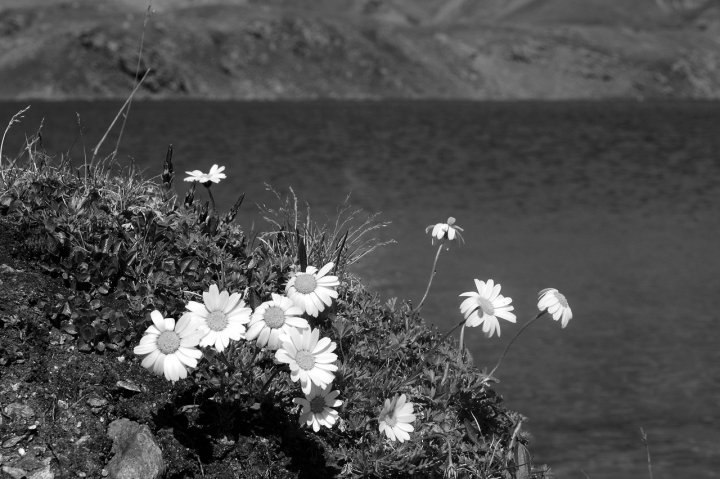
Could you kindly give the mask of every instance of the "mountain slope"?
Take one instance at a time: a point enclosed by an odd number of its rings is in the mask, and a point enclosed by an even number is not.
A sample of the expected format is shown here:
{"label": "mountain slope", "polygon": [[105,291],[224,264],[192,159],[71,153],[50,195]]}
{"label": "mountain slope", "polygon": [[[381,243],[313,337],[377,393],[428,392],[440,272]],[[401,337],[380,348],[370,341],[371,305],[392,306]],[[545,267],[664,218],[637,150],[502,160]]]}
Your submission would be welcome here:
{"label": "mountain slope", "polygon": [[[289,0],[156,0],[145,33],[139,76],[150,70],[139,92],[140,97],[194,97],[264,99],[283,98],[401,98],[546,99],[579,98],[717,98],[720,94],[720,14],[716,1],[682,0],[315,0],[310,8]],[[138,51],[147,4],[144,0],[93,1],[5,0],[0,8],[0,98],[124,97],[132,89],[138,65]]]}

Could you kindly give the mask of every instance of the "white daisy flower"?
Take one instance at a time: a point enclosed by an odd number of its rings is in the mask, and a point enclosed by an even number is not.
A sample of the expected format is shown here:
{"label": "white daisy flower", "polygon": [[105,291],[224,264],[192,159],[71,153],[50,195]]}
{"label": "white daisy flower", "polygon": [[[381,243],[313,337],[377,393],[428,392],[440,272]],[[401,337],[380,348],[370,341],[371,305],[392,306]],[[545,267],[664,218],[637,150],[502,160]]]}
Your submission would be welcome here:
{"label": "white daisy flower", "polygon": [[191,175],[184,178],[184,181],[189,182],[195,182],[204,183],[209,181],[207,174],[202,172],[199,170],[194,170],[192,171],[186,171],[186,174]]}
{"label": "white daisy flower", "polygon": [[203,292],[204,304],[193,301],[189,302],[186,307],[199,322],[199,327],[206,335],[200,340],[200,346],[214,346],[217,351],[222,352],[229,344],[230,339],[237,341],[243,338],[246,331],[245,325],[250,321],[251,309],[246,307],[239,293],[230,294],[226,291],[219,292],[218,287],[214,284],[209,287],[209,292]]}
{"label": "white daisy flower", "polygon": [[204,173],[199,170],[187,171],[186,170],[186,174],[191,175],[184,179],[184,181],[191,182],[210,183],[208,182],[219,183],[221,180],[226,178],[226,174],[222,172],[226,169],[224,166],[220,167],[216,164],[214,164],[208,173]]}
{"label": "white daisy flower", "polygon": [[183,314],[177,323],[173,318],[164,318],[160,312],[156,310],[151,313],[151,318],[154,324],[147,329],[138,346],[134,347],[134,353],[138,355],[145,355],[142,361],[142,366],[153,371],[157,374],[164,374],[167,380],[174,381],[187,377],[187,367],[193,368],[197,366],[197,360],[201,358],[202,352],[196,348],[203,333],[197,329],[197,325],[189,314]]}
{"label": "white daisy flower", "polygon": [[395,441],[403,442],[410,439],[409,433],[414,431],[414,427],[411,423],[415,421],[416,417],[413,413],[413,403],[407,401],[404,393],[400,397],[396,396],[392,399],[386,399],[378,419],[380,432],[385,434],[390,440]]}
{"label": "white daisy flower", "polygon": [[299,317],[304,313],[301,309],[295,305],[293,301],[286,297],[272,293],[272,301],[264,302],[255,309],[251,318],[246,335],[246,340],[252,340],[257,339],[258,346],[267,347],[273,350],[277,350],[280,346],[280,337],[288,332],[291,328],[304,329],[311,327],[306,319]]}
{"label": "white daisy flower", "polygon": [[275,357],[279,362],[288,364],[290,368],[292,381],[300,381],[303,394],[310,394],[312,383],[322,388],[327,387],[334,379],[333,371],[337,371],[338,367],[335,363],[337,356],[334,352],[336,344],[326,337],[319,339],[319,329],[307,329],[299,330],[292,327],[287,334],[281,337],[281,348],[276,351]]}
{"label": "white daisy flower", "polygon": [[561,320],[562,328],[565,328],[573,316],[572,311],[568,304],[566,297],[556,289],[552,288],[547,288],[539,291],[539,299],[537,307],[541,311],[547,311],[556,321]]}
{"label": "white daisy flower", "polygon": [[334,267],[334,263],[330,262],[324,266],[318,271],[316,267],[310,266],[307,267],[305,272],[298,272],[292,274],[285,288],[286,294],[304,312],[313,317],[317,317],[319,313],[332,304],[332,300],[338,298],[338,293],[334,288],[340,284],[337,276],[327,275],[328,272]]}
{"label": "white daisy flower", "polygon": [[465,326],[470,327],[483,326],[482,330],[488,337],[492,337],[496,332],[499,337],[501,335],[498,317],[502,318],[513,323],[516,323],[516,315],[510,311],[514,310],[514,306],[510,305],[512,299],[499,294],[501,289],[501,284],[494,284],[492,278],[485,282],[474,279],[478,292],[468,292],[460,294],[460,296],[468,297],[460,304],[460,310],[466,319]]}
{"label": "white daisy flower", "polygon": [[331,429],[338,419],[338,412],[334,409],[342,405],[343,401],[337,399],[339,392],[338,390],[330,391],[330,386],[323,388],[313,385],[309,393],[305,398],[294,398],[293,402],[302,407],[299,419],[300,425],[305,424],[312,427],[315,432],[319,432],[321,425]]}
{"label": "white daisy flower", "polygon": [[450,241],[454,240],[456,236],[460,242],[465,242],[461,234],[464,229],[455,224],[456,219],[453,217],[449,217],[446,223],[438,223],[434,225],[429,225],[426,229],[426,233],[432,229],[432,243],[434,244],[436,240],[442,242],[447,238]]}

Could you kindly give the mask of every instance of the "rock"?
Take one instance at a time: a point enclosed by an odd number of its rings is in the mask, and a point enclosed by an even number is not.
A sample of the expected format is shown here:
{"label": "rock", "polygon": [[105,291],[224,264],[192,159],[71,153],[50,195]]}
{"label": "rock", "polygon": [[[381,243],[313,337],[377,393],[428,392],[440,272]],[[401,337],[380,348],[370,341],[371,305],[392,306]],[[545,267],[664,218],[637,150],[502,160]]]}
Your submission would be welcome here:
{"label": "rock", "polygon": [[109,478],[118,479],[158,479],[162,476],[164,469],[164,462],[161,451],[154,436],[146,425],[141,425],[128,419],[119,419],[112,422],[108,427],[108,435],[113,441],[112,450],[115,455],[106,466]]}
{"label": "rock", "polygon": [[32,473],[27,479],[54,479],[55,475],[51,468],[49,464],[43,468]]}
{"label": "rock", "polygon": [[25,456],[12,466],[5,466],[1,469],[4,473],[13,478],[20,479],[54,479],[55,475],[51,466],[52,458],[46,458],[41,461],[37,459]]}
{"label": "rock", "polygon": [[13,447],[26,438],[26,435],[16,435],[6,440],[2,443],[2,447],[5,448],[11,448]]}
{"label": "rock", "polygon": [[34,471],[43,467],[44,464],[36,458],[28,454],[23,457],[14,464],[14,466],[21,468],[27,471]]}
{"label": "rock", "polygon": [[22,469],[14,467],[8,466],[3,466],[1,471],[14,479],[22,479],[26,477],[26,471]]}
{"label": "rock", "polygon": [[93,408],[100,408],[106,405],[107,405],[108,401],[106,399],[97,397],[92,397],[86,400],[87,404]]}
{"label": "rock", "polygon": [[142,389],[138,385],[133,382],[129,380],[121,380],[116,383],[118,387],[129,391],[136,392],[142,392]]}
{"label": "rock", "polygon": [[4,409],[5,415],[10,417],[14,419],[20,418],[24,418],[28,419],[35,416],[33,409],[28,406],[24,404],[18,403],[12,403],[7,405]]}
{"label": "rock", "polygon": [[75,442],[75,447],[78,447],[83,445],[89,441],[90,439],[90,435],[86,435],[88,434],[82,436],[76,441]]}
{"label": "rock", "polygon": [[15,269],[8,265],[3,263],[4,264],[0,264],[0,272],[9,274],[23,272],[24,270]]}

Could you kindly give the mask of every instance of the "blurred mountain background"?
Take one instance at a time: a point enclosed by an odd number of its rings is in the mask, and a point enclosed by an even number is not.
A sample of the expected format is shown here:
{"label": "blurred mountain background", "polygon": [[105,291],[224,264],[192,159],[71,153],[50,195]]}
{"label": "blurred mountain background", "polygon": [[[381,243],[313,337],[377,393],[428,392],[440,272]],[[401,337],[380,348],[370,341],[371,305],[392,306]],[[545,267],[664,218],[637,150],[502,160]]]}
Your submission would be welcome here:
{"label": "blurred mountain background", "polygon": [[[450,98],[477,99],[720,98],[720,0],[317,0],[302,2],[287,0],[155,0],[146,25],[139,75],[151,69],[137,96],[141,97],[174,98],[298,99],[313,98]],[[2,0],[0,7],[0,99],[125,98],[134,85],[138,63],[138,50],[148,9],[148,0]]]}

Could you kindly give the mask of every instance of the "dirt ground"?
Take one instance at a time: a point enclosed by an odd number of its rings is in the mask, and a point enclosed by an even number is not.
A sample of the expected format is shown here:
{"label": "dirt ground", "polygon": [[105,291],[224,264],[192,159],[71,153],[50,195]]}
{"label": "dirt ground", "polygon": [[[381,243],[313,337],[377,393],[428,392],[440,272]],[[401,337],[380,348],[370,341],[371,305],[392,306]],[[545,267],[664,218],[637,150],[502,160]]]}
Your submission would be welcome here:
{"label": "dirt ground", "polygon": [[[111,442],[106,435],[107,424],[122,411],[133,412],[136,419],[148,414],[153,405],[164,398],[162,390],[149,390],[160,385],[125,357],[112,351],[106,351],[102,354],[79,352],[74,344],[75,337],[54,327],[49,320],[48,313],[53,305],[74,294],[63,286],[61,280],[49,277],[37,265],[22,258],[21,244],[5,223],[0,231],[0,399],[0,460],[3,477],[23,477],[18,469],[26,471],[28,478],[45,470],[46,477],[86,477],[100,477],[105,464],[109,461]],[[147,395],[152,392],[155,401],[147,401]],[[144,384],[133,392],[133,384]]]}

